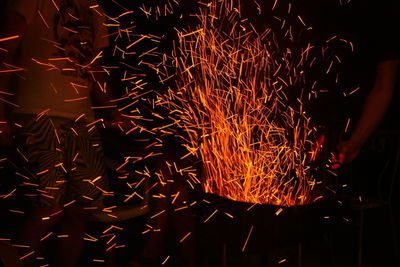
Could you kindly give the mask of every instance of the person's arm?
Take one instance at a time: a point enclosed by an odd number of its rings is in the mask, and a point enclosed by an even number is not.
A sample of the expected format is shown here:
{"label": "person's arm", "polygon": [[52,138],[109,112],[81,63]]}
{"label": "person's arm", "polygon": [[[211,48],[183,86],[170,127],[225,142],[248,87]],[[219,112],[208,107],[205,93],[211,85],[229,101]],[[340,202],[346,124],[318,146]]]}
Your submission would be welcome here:
{"label": "person's arm", "polygon": [[121,128],[125,126],[130,125],[131,121],[130,122],[129,116],[125,115],[120,111],[118,110],[118,106],[114,101],[112,103],[113,95],[110,89],[107,85],[106,73],[101,68],[100,64],[96,63],[91,67],[95,70],[91,74],[92,84],[91,89],[93,98],[95,98],[95,102],[102,107],[108,112],[108,116],[112,124],[116,125],[121,124]]}
{"label": "person's arm", "polygon": [[[14,11],[11,10],[6,13],[5,21],[0,30],[0,39],[5,40],[0,42],[0,91],[3,93],[0,93],[0,146],[7,146],[11,144],[10,127],[8,123],[8,119],[6,113],[6,108],[9,97],[13,92],[8,88],[12,74],[12,72],[6,72],[10,69],[5,64],[13,64],[13,60],[21,39],[25,32],[27,27],[26,19],[21,15]],[[15,38],[7,40],[10,36]]]}
{"label": "person's arm", "polygon": [[107,27],[105,26],[106,22],[106,16],[104,11],[101,6],[97,6],[94,12],[95,38],[93,42],[95,51],[94,52],[94,56],[99,57],[93,61],[90,67],[91,71],[91,84],[92,96],[95,100],[96,104],[103,107],[105,111],[107,111],[111,122],[118,123],[124,123],[129,122],[128,118],[124,116],[122,112],[119,111],[116,103],[112,102],[113,96],[112,91],[106,86],[107,82],[107,75],[102,66],[101,61],[102,63],[100,51],[104,48],[110,46]]}
{"label": "person's arm", "polygon": [[356,157],[364,144],[373,131],[374,131],[383,118],[388,108],[392,98],[396,80],[396,76],[398,68],[399,62],[398,60],[391,60],[389,61],[384,61],[378,64],[377,69],[375,82],[373,88],[367,97],[364,106],[361,116],[349,140],[343,142],[338,145],[338,163],[349,163]]}
{"label": "person's arm", "polygon": [[91,74],[91,93],[97,104],[108,110],[112,111],[116,107],[115,103],[112,103],[113,96],[108,86],[105,72],[100,65],[96,63],[91,66],[92,69]]}

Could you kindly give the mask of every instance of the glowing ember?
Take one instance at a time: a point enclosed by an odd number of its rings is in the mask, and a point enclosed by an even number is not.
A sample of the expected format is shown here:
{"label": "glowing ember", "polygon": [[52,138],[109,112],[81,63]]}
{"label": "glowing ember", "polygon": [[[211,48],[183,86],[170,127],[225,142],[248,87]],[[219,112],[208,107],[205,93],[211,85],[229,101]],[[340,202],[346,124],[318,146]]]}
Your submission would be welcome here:
{"label": "glowing ember", "polygon": [[[301,90],[307,68],[310,64],[309,55],[310,45],[298,53],[278,46],[274,40],[274,32],[269,28],[260,34],[240,13],[240,5],[225,1],[212,1],[197,17],[199,24],[195,29],[179,33],[179,44],[175,46],[174,63],[177,69],[177,91],[168,91],[167,102],[177,125],[188,134],[184,138],[184,145],[190,152],[203,160],[203,179],[202,184],[204,191],[238,201],[289,206],[306,204],[316,201],[312,193],[316,182],[311,173],[311,164],[314,157],[312,150],[315,137],[315,130],[311,125],[310,119],[303,110],[304,98],[309,95]],[[295,90],[295,104],[291,103],[293,92],[289,92]]]}

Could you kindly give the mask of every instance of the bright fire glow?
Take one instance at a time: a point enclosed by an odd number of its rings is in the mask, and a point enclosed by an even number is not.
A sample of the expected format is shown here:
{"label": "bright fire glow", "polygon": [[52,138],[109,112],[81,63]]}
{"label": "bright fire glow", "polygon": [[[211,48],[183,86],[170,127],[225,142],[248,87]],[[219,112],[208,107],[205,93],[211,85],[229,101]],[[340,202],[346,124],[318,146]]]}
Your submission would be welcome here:
{"label": "bright fire glow", "polygon": [[[274,40],[274,32],[269,28],[259,34],[246,19],[241,16],[239,6],[228,1],[212,1],[197,17],[199,23],[196,29],[179,33],[179,43],[175,48],[174,62],[177,69],[177,91],[168,91],[167,100],[178,125],[187,133],[184,144],[190,153],[199,157],[203,161],[202,184],[204,191],[238,201],[286,206],[301,205],[314,202],[317,195],[311,194],[316,183],[311,173],[311,166],[314,156],[312,150],[315,137],[315,131],[308,116],[303,111],[303,103],[308,96],[301,87],[311,60],[309,57],[310,45],[297,55],[288,48],[279,47]],[[294,101],[290,101],[290,90],[296,90]]]}

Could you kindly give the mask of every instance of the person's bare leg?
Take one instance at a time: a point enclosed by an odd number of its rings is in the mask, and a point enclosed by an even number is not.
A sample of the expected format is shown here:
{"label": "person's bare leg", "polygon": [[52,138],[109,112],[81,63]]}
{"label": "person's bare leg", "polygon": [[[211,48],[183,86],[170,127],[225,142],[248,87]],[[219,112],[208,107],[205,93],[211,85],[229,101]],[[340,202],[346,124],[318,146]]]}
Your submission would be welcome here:
{"label": "person's bare leg", "polygon": [[[163,160],[159,159],[154,168],[157,172],[159,180],[158,185],[149,193],[151,197],[151,211],[149,215],[149,224],[153,229],[144,247],[142,254],[142,266],[157,266],[163,261],[167,251],[165,247],[166,239],[170,230],[175,230],[174,233],[180,236],[175,236],[178,242],[186,235],[190,232],[189,236],[178,245],[180,250],[182,261],[185,266],[195,266],[191,263],[194,262],[193,237],[187,238],[191,235],[194,235],[193,226],[194,226],[193,219],[190,213],[189,209],[176,215],[172,214],[180,211],[173,211],[173,207],[183,204],[183,201],[189,201],[188,188],[182,187],[182,175],[176,173],[173,167],[169,168]],[[131,266],[141,266],[136,263]],[[171,160],[172,157],[164,160]],[[166,229],[171,225],[171,229]],[[189,214],[190,219],[187,218]],[[173,218],[171,221],[171,215]]]}
{"label": "person's bare leg", "polygon": [[59,233],[59,238],[57,242],[57,249],[56,253],[55,266],[60,267],[71,267],[78,266],[81,259],[82,253],[84,246],[84,236],[86,228],[87,216],[86,212],[81,206],[73,205],[66,208],[64,214]]}
{"label": "person's bare leg", "polygon": [[[45,240],[47,235],[51,232],[55,225],[59,223],[63,216],[62,207],[60,206],[52,206],[50,207],[35,207],[30,213],[23,224],[20,230],[16,241],[17,245],[23,245],[17,247],[19,253],[25,266],[32,266],[37,252],[41,244],[41,242]],[[24,246],[30,246],[28,247],[22,247]],[[32,253],[33,250],[36,253]]]}
{"label": "person's bare leg", "polygon": [[168,221],[169,211],[170,205],[169,204],[170,186],[171,188],[170,182],[162,185],[158,183],[158,185],[153,192],[150,192],[152,199],[150,204],[151,206],[151,211],[149,220],[149,224],[152,228],[151,233],[144,247],[142,256],[145,260],[155,262],[159,261],[165,252],[165,241]]}
{"label": "person's bare leg", "polygon": [[179,197],[173,198],[174,202],[172,205],[172,210],[170,214],[171,225],[173,226],[176,237],[183,266],[191,267],[195,266],[196,258],[196,240],[195,221],[192,212],[189,207],[190,207],[190,191],[187,185],[183,185],[184,181],[176,180],[173,184],[172,189],[172,193],[175,197],[177,193]]}

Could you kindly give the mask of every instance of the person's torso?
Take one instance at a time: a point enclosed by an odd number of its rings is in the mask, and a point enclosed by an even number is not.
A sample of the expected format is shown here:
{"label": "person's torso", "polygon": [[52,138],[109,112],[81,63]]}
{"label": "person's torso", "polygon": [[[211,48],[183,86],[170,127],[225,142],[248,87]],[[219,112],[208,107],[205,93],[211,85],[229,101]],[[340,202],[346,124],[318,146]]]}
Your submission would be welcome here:
{"label": "person's torso", "polygon": [[17,81],[16,103],[20,106],[14,112],[35,114],[46,111],[48,114],[61,117],[75,118],[81,114],[85,114],[87,118],[93,118],[93,112],[91,107],[89,78],[92,64],[96,56],[94,47],[95,35],[98,31],[96,22],[101,13],[96,13],[96,6],[90,6],[90,0],[77,1],[67,0],[57,0],[53,1],[37,0],[24,7],[22,12],[26,12],[27,30],[22,39],[15,63],[25,69]]}

